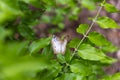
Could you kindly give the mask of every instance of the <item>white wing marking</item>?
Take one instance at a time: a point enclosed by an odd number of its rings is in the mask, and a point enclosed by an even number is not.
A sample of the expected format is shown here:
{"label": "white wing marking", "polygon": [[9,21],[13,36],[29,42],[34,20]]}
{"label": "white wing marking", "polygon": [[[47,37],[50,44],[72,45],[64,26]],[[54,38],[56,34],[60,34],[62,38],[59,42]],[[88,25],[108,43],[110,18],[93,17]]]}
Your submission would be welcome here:
{"label": "white wing marking", "polygon": [[62,52],[61,51],[61,45],[60,47],[61,43],[62,42],[60,42],[58,37],[54,35],[53,34],[52,42],[52,46],[55,54]]}
{"label": "white wing marking", "polygon": [[67,43],[67,39],[63,39],[65,40],[63,41],[59,38],[57,36],[53,35],[52,41],[51,41],[54,52],[56,54],[60,53],[63,54],[65,53]]}
{"label": "white wing marking", "polygon": [[67,38],[66,40],[65,38],[61,45],[61,53],[64,54],[66,49],[67,42]]}

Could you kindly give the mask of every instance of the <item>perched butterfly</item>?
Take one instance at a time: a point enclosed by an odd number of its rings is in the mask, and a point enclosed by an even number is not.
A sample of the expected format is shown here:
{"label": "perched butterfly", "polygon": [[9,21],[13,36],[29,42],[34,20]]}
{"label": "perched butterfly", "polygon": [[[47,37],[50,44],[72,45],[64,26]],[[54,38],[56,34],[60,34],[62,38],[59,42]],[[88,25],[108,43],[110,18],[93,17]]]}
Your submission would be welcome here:
{"label": "perched butterfly", "polygon": [[58,37],[54,35],[53,36],[51,41],[52,45],[52,47],[55,55],[56,54],[60,54],[58,53],[65,54],[66,47],[67,43],[67,37],[63,38],[65,39],[63,40]]}

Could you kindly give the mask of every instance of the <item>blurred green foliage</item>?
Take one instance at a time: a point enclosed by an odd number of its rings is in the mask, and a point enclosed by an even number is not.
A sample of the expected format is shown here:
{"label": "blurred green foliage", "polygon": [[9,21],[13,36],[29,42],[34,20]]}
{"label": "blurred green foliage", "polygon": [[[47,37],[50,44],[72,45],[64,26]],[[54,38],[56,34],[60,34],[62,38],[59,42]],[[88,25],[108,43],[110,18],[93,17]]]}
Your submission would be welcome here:
{"label": "blurred green foliage", "polygon": [[[58,31],[64,29],[64,22],[65,18],[67,18],[71,20],[77,20],[78,16],[78,15],[83,8],[87,8],[89,10],[95,10],[96,8],[96,4],[102,1],[104,0],[101,0],[64,0],[66,1],[60,0],[8,0],[0,0],[0,80],[98,80],[98,76],[104,80],[109,80],[120,79],[119,76],[120,74],[118,73],[111,76],[106,75],[102,68],[115,62],[116,60],[108,56],[104,53],[108,52],[112,52],[116,51],[117,48],[108,41],[100,34],[96,32],[91,32],[88,36],[88,37],[83,43],[78,50],[78,55],[75,55],[72,59],[73,52],[71,48],[76,48],[78,44],[81,40],[77,38],[73,39],[68,43],[65,55],[57,54],[59,55],[54,55],[51,47],[50,40],[51,42],[51,37],[38,39],[35,34],[35,32],[33,28],[40,23],[45,23],[54,25],[58,26],[56,29],[50,29],[54,32],[50,32],[52,33],[56,32],[56,30],[58,27]],[[99,17],[97,21],[95,22],[97,23],[103,28],[117,28],[118,26],[115,22],[115,21],[107,17]],[[84,34],[88,28],[88,24],[81,24],[76,30],[79,34]],[[113,12],[117,9],[113,7],[111,3],[107,6],[105,3],[105,9],[109,12]],[[112,6],[112,11],[111,9]]]}
{"label": "blurred green foliage", "polygon": [[63,0],[65,1],[61,0],[51,0],[53,1],[47,0],[42,0],[47,4],[45,14],[42,15],[41,19],[41,23],[45,23],[54,25],[55,26],[57,27],[55,28],[54,29],[56,30],[53,30],[53,27],[51,31],[50,29],[50,33],[60,32],[63,28],[64,30],[65,25],[64,22],[66,19],[73,20],[78,20],[78,16],[83,8],[87,8],[89,10],[95,10],[96,8],[96,7],[95,3],[99,1],[100,0],[93,1],[95,0],[88,1],[90,0]]}

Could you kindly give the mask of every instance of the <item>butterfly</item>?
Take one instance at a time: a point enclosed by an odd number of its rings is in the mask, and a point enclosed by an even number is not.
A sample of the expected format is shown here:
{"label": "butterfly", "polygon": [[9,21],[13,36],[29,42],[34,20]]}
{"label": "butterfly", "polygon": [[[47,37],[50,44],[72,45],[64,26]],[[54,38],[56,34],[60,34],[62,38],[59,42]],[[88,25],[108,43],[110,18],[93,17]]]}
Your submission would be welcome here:
{"label": "butterfly", "polygon": [[53,36],[51,41],[52,45],[52,47],[55,55],[56,54],[60,54],[58,53],[63,54],[65,54],[67,42],[68,42],[67,39],[67,37],[63,38],[65,39],[63,40],[58,37],[54,35]]}

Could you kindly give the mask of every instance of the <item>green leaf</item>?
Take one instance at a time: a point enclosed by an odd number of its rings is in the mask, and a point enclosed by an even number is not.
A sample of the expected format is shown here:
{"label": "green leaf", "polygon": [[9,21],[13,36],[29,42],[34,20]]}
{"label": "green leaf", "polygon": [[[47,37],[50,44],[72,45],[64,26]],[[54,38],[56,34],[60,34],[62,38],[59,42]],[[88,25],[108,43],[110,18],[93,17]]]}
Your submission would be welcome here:
{"label": "green leaf", "polygon": [[50,41],[51,38],[42,38],[38,40],[32,42],[29,48],[30,52],[30,53],[34,53],[39,51],[40,49],[45,47],[45,46],[49,45]]}
{"label": "green leaf", "polygon": [[88,75],[92,74],[92,70],[91,67],[87,66],[90,64],[86,65],[85,62],[83,62],[79,60],[75,60],[71,62],[73,63],[70,64],[70,68],[73,73],[79,73],[84,76],[90,76]]}
{"label": "green leaf", "polygon": [[92,0],[95,2],[102,2],[104,0]]}
{"label": "green leaf", "polygon": [[57,1],[51,0],[53,1],[47,0],[41,0],[48,5],[53,6],[57,5],[54,3]]}
{"label": "green leaf", "polygon": [[78,55],[84,59],[93,60],[98,61],[104,58],[105,56],[105,54],[95,48],[88,44],[82,44],[79,49],[78,51]]}
{"label": "green leaf", "polygon": [[76,48],[80,41],[80,39],[78,38],[74,38],[69,42],[68,46],[71,48]]}
{"label": "green leaf", "polygon": [[88,35],[88,39],[97,46],[99,46],[101,47],[99,48],[105,52],[111,52],[112,53],[116,51],[117,49],[118,48],[111,43],[112,42],[106,41],[108,40],[103,37],[105,36],[103,36],[97,32],[93,32]]}
{"label": "green leaf", "polygon": [[111,43],[108,44],[110,45],[102,46],[101,48],[104,52],[108,52],[112,53],[118,50],[118,48],[114,45]]}
{"label": "green leaf", "polygon": [[15,0],[11,2],[8,0],[3,0],[5,1],[0,1],[0,17],[1,15],[0,20],[0,24],[3,24],[4,22],[12,20],[16,18],[16,16],[20,15],[19,16],[21,15],[21,10],[20,12],[19,7],[16,0]]}
{"label": "green leaf", "polygon": [[59,54],[61,53],[57,54],[57,58],[60,63],[66,63],[65,57],[61,54]]}
{"label": "green leaf", "polygon": [[54,80],[54,78],[58,75],[61,70],[61,68],[60,64],[56,61],[53,61],[52,59],[52,65],[50,65],[50,68],[48,68],[40,72],[38,76],[38,80],[40,79],[41,80]]}
{"label": "green leaf", "polygon": [[49,45],[42,50],[42,55],[43,55],[51,59],[52,59],[54,55],[53,52],[52,47]]}
{"label": "green leaf", "polygon": [[58,23],[58,26],[60,29],[64,29],[64,24],[62,23]]}
{"label": "green leaf", "polygon": [[89,25],[87,24],[80,24],[78,28],[76,30],[78,33],[85,34],[85,33],[88,29]]}
{"label": "green leaf", "polygon": [[62,76],[56,78],[55,80],[86,80],[86,76],[85,78],[82,74],[70,73],[64,73],[66,74],[62,74]]}
{"label": "green leaf", "polygon": [[107,45],[109,44],[109,40],[108,42],[104,37],[104,35],[103,37],[100,33],[96,32],[92,32],[88,35],[88,39],[93,43],[98,46],[102,46]]}
{"label": "green leaf", "polygon": [[118,60],[107,56],[105,57],[103,57],[105,58],[101,60],[101,63],[104,63],[111,64],[117,61]]}
{"label": "green leaf", "polygon": [[54,78],[55,77],[56,77],[59,72],[59,71],[54,68],[49,70],[46,69],[39,73],[39,78],[37,79],[46,80],[53,80]]}
{"label": "green leaf", "polygon": [[96,61],[100,61],[102,63],[108,63],[109,64],[115,62],[116,60],[109,57],[105,55],[102,51],[95,48],[88,44],[82,44],[78,50],[78,55],[82,58],[88,60]]}
{"label": "green leaf", "polygon": [[[18,55],[23,56],[24,55],[28,55],[29,53],[28,46],[30,42],[26,40],[27,41],[23,41],[20,45],[20,48],[17,50],[19,50],[17,54]],[[21,51],[22,51],[22,52],[21,53]]]}
{"label": "green leaf", "polygon": [[90,10],[95,10],[96,9],[96,5],[95,5],[94,1],[90,0],[82,0],[81,2],[82,6]]}
{"label": "green leaf", "polygon": [[65,59],[67,63],[68,61],[68,64],[71,58],[71,52],[69,47],[66,48]]}
{"label": "green leaf", "polygon": [[100,80],[120,80],[120,73],[119,72],[112,75],[106,76],[102,79]]}
{"label": "green leaf", "polygon": [[119,11],[114,5],[107,3],[106,4],[105,2],[104,7],[107,12],[115,13],[113,12],[118,12]]}
{"label": "green leaf", "polygon": [[72,11],[72,15],[78,15],[80,12],[80,8],[76,6],[74,7],[73,7]]}
{"label": "green leaf", "polygon": [[1,32],[0,37],[0,42],[4,41],[5,37],[6,37],[11,34],[11,31],[7,30],[0,26],[0,34]]}
{"label": "green leaf", "polygon": [[[6,76],[8,80],[14,80],[15,77],[17,76],[24,75],[25,77],[25,73],[29,72],[29,74],[32,73],[37,72],[49,67],[50,63],[48,62],[49,61],[44,58],[42,57],[44,56],[40,57],[38,58],[40,59],[31,57],[29,56],[25,56],[27,57],[22,57],[21,59],[17,58],[16,61],[12,61],[12,64],[7,65],[2,68],[2,72],[5,76],[5,78]],[[11,79],[12,77],[13,79]]]}
{"label": "green leaf", "polygon": [[120,78],[120,73],[116,73],[111,76],[111,80],[119,80]]}
{"label": "green leaf", "polygon": [[76,80],[76,75],[73,73],[67,73],[63,74],[60,78],[59,76],[57,79],[54,80]]}
{"label": "green leaf", "polygon": [[49,16],[45,15],[41,16],[41,21],[45,23],[50,23],[51,21]]}
{"label": "green leaf", "polygon": [[21,24],[18,28],[18,30],[21,36],[25,37],[27,39],[35,39],[35,34],[33,30],[34,29],[32,29],[29,27],[25,25],[23,25]]}
{"label": "green leaf", "polygon": [[97,22],[97,24],[101,27],[106,29],[109,28],[119,28],[119,25],[113,20],[107,17],[99,17],[96,22]]}

